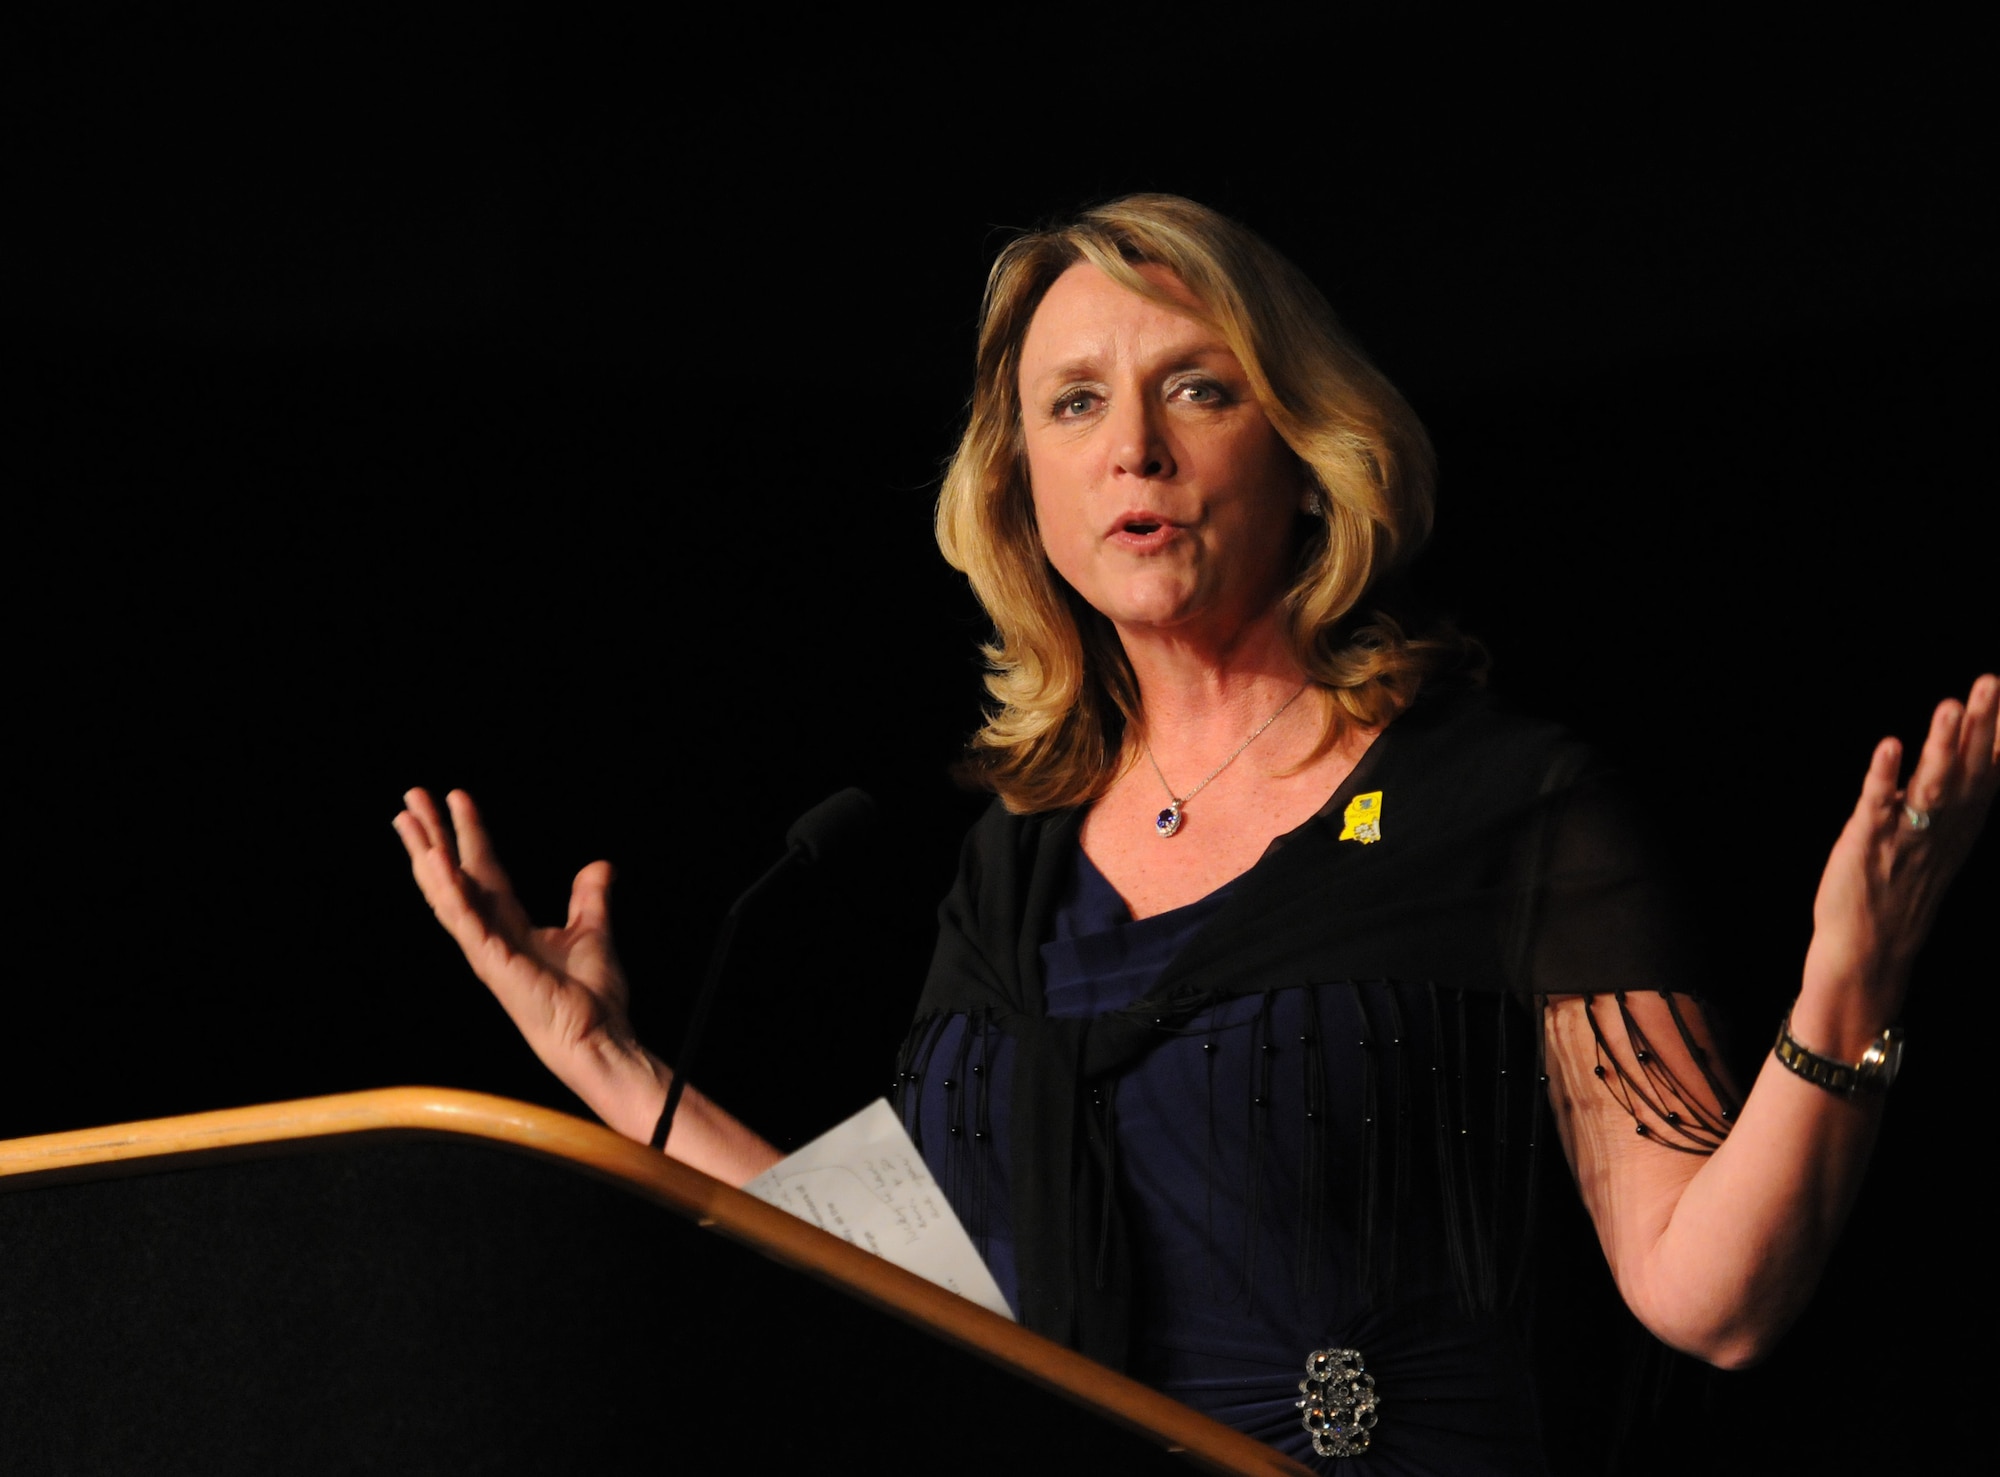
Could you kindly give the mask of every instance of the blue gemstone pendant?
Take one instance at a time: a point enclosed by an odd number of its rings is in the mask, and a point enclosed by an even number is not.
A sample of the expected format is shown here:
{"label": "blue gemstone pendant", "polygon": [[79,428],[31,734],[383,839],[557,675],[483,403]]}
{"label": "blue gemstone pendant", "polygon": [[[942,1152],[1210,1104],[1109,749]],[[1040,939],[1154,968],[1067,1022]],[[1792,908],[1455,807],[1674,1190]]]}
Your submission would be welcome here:
{"label": "blue gemstone pendant", "polygon": [[1182,816],[1179,800],[1160,812],[1156,818],[1155,825],[1158,833],[1162,838],[1173,837],[1182,825]]}

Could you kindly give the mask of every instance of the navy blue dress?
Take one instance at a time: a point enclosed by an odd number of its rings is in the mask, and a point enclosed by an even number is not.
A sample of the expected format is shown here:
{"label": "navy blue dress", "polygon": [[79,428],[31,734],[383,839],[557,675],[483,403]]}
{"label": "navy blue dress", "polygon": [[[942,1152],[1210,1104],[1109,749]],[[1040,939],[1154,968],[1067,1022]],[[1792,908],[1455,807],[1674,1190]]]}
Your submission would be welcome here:
{"label": "navy blue dress", "polygon": [[[1300,1060],[1306,1012],[1318,1014],[1320,1037],[1362,1034],[1398,1012],[1390,986],[1335,985],[1229,1000],[1197,1015],[1116,1081],[1117,1186],[1131,1225],[1139,1295],[1131,1373],[1164,1392],[1309,1464],[1317,1464],[1296,1403],[1307,1353],[1326,1346],[1359,1349],[1384,1403],[1363,1469],[1382,1472],[1529,1473],[1544,1471],[1526,1350],[1500,1317],[1466,1318],[1448,1275],[1429,1287],[1399,1278],[1395,1313],[1357,1306],[1354,1292],[1369,1280],[1337,1213],[1308,1243],[1307,1105],[1319,1080],[1326,1110],[1366,1133],[1358,1074],[1338,1093]],[[904,1113],[1005,1293],[1019,1311],[1008,1181],[1012,1057],[1009,1038],[960,1015],[945,1019]],[[1061,1018],[1092,1018],[1137,1001],[1229,896],[1229,886],[1191,905],[1134,922],[1117,892],[1078,847],[1074,879],[1056,915],[1055,936],[1041,947],[1049,1014]],[[1405,1219],[1404,1233],[1421,1242],[1438,1229]],[[1420,1019],[1428,1003],[1411,1000],[1399,1014]]]}
{"label": "navy blue dress", "polygon": [[[1547,995],[1654,988],[1684,993],[1673,918],[1587,754],[1561,734],[1464,701],[1419,705],[1385,732],[1316,818],[1276,842],[1255,867],[1198,903],[1138,921],[1078,845],[1079,813],[1013,816],[994,808],[969,840],[959,882],[942,908],[939,952],[898,1071],[904,1121],[1024,1322],[1312,1465],[1335,1464],[1314,1454],[1296,1402],[1310,1353],[1331,1348],[1358,1350],[1381,1401],[1361,1470],[1468,1475],[1546,1472],[1530,1348],[1538,1206],[1549,1192],[1576,1200],[1547,1112],[1540,1011]],[[1380,838],[1342,837],[1342,808],[1363,792],[1380,796]]]}

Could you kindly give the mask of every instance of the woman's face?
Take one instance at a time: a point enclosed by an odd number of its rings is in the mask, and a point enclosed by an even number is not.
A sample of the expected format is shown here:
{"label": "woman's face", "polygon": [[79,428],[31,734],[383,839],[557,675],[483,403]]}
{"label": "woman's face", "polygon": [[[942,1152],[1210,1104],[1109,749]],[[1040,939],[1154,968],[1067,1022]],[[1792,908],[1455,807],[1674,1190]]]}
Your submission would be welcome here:
{"label": "woman's face", "polygon": [[1128,639],[1147,632],[1224,645],[1274,605],[1289,579],[1294,522],[1306,484],[1305,473],[1256,402],[1243,367],[1218,334],[1193,318],[1194,299],[1170,272],[1148,264],[1139,271],[1188,306],[1184,311],[1138,296],[1087,263],[1078,263],[1052,284],[1030,324],[1020,355],[1020,395],[1034,507],[1045,551],[1054,568]]}

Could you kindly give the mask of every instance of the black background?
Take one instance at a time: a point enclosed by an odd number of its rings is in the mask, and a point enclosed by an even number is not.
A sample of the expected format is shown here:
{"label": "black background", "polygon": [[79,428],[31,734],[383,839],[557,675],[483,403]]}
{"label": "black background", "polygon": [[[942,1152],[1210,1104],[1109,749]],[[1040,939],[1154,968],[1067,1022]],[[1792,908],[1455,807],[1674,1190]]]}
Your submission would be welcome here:
{"label": "black background", "polygon": [[[6,374],[13,939],[0,1024],[0,1137],[410,1081],[476,1088],[569,1107],[429,920],[388,824],[409,784],[473,789],[533,910],[554,917],[578,865],[613,858],[619,937],[648,1039],[673,1043],[712,927],[802,808],[847,783],[873,790],[890,821],[878,855],[792,887],[749,926],[704,1077],[776,1139],[796,1144],[880,1091],[929,950],[929,918],[977,805],[944,772],[977,717],[979,614],[932,546],[927,517],[964,401],[982,274],[1009,230],[1126,189],[1178,190],[1244,218],[1307,268],[1432,428],[1443,468],[1439,532],[1419,571],[1427,594],[1490,644],[1505,699],[1569,723],[1624,763],[1694,866],[1749,1064],[1795,989],[1817,873],[1879,735],[1919,733],[1932,703],[2000,660],[1992,605],[1992,157],[1964,35],[1812,46],[1784,37],[1459,29],[1443,17],[1296,25],[1220,15],[1134,24],[1022,13],[975,46],[906,34],[603,30],[494,5],[477,17],[25,23],[8,45],[0,325]],[[1909,1009],[1912,1054],[1860,1212],[1807,1325],[1750,1385],[1777,1430],[1832,1431],[1847,1414],[1838,1373],[1871,1337],[1890,1382],[1924,1383],[1934,1404],[1883,1448],[1944,1453],[1971,1371],[1932,1342],[1968,1312],[1970,1162],[1986,1151],[1996,850],[1990,838],[1947,909]]]}

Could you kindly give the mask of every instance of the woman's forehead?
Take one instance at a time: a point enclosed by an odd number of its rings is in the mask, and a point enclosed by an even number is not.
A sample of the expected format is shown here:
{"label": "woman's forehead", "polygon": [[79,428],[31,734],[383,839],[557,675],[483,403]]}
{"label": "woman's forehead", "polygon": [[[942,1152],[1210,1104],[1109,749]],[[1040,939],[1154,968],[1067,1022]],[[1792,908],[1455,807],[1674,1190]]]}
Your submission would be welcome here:
{"label": "woman's forehead", "polygon": [[1065,367],[1231,353],[1224,339],[1207,321],[1194,294],[1167,268],[1147,262],[1134,268],[1164,298],[1142,295],[1086,260],[1072,265],[1051,285],[1038,306],[1024,338],[1021,357],[1022,379],[1060,373]]}

